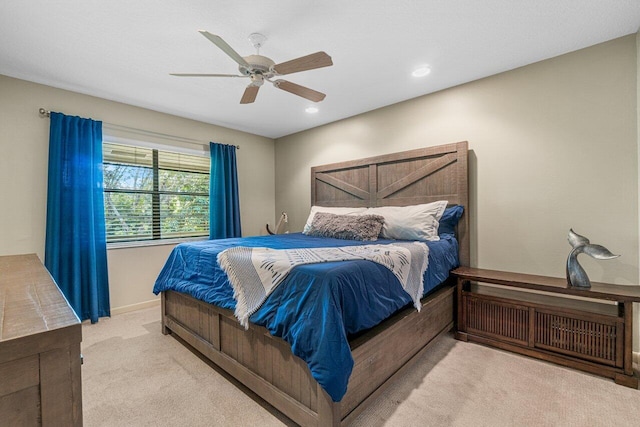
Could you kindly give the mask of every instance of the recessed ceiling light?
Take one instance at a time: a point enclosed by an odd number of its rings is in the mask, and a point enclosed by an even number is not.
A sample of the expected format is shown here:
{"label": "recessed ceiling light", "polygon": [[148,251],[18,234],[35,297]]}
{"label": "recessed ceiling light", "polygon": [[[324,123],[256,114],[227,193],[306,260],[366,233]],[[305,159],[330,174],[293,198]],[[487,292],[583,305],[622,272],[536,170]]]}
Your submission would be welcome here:
{"label": "recessed ceiling light", "polygon": [[424,65],[415,69],[411,74],[415,77],[422,77],[426,76],[430,74],[431,70],[430,66],[426,65]]}
{"label": "recessed ceiling light", "polygon": [[305,111],[306,112],[310,114],[313,114],[318,112],[320,110],[316,107],[314,106],[310,106],[306,108]]}

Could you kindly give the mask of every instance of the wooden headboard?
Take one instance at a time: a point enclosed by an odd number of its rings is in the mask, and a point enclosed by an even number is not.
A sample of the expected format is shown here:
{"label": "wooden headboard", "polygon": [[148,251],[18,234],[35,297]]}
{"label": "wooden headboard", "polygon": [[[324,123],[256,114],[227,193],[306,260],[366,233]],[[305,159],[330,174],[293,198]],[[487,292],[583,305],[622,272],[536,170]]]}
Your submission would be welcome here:
{"label": "wooden headboard", "polygon": [[457,232],[460,249],[460,264],[468,266],[470,262],[468,180],[467,160],[468,156],[468,142],[465,141],[444,145],[319,166],[311,167],[311,205],[327,206],[362,207],[391,206],[405,206],[447,200],[450,205],[463,205],[465,211],[458,225]]}

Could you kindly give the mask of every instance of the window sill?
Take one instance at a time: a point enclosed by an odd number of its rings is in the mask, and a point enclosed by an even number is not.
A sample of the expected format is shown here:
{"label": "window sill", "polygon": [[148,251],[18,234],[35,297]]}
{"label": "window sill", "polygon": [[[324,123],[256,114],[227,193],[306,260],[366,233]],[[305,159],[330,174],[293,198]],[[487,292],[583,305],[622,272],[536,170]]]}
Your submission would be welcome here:
{"label": "window sill", "polygon": [[176,245],[180,243],[197,241],[201,241],[208,240],[208,237],[201,237],[179,238],[169,239],[153,240],[137,241],[119,242],[107,243],[107,250],[118,249],[122,249],[140,247],[158,246],[167,245]]}

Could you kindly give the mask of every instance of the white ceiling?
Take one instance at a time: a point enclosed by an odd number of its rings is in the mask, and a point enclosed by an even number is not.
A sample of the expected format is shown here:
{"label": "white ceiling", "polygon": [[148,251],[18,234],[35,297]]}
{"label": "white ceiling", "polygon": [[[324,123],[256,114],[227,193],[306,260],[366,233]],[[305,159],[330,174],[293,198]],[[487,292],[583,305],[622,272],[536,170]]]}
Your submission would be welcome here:
{"label": "white ceiling", "polygon": [[[0,74],[79,92],[273,138],[283,136],[569,52],[638,31],[640,24],[640,0],[631,0],[373,0],[272,0],[250,1],[226,0],[75,0],[0,1]],[[219,35],[243,56],[256,53],[247,36],[256,31],[269,37],[260,53],[279,63],[322,50],[331,55],[335,66],[288,75],[286,79],[328,94],[313,116],[303,111],[311,102],[268,85],[262,87],[254,104],[239,105],[247,79],[169,77],[170,72],[217,73],[237,73],[236,63],[196,31],[203,30]],[[410,73],[419,64],[430,64],[431,75],[418,79]]]}

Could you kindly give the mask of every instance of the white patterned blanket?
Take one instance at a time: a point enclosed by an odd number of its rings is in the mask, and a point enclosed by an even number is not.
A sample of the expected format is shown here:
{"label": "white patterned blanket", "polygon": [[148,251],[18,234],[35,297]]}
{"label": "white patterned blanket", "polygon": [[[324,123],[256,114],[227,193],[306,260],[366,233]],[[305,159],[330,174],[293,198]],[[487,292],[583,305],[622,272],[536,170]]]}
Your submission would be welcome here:
{"label": "white patterned blanket", "polygon": [[421,308],[420,299],[424,289],[423,276],[427,268],[429,248],[424,242],[398,242],[394,244],[315,248],[283,249],[236,247],[225,250],[218,254],[217,261],[228,277],[233,288],[236,301],[235,314],[241,325],[248,329],[248,318],[258,310],[269,294],[281,283],[295,266],[305,264],[353,260],[367,260],[375,262],[389,269],[398,279],[403,288],[411,297],[417,310]]}

